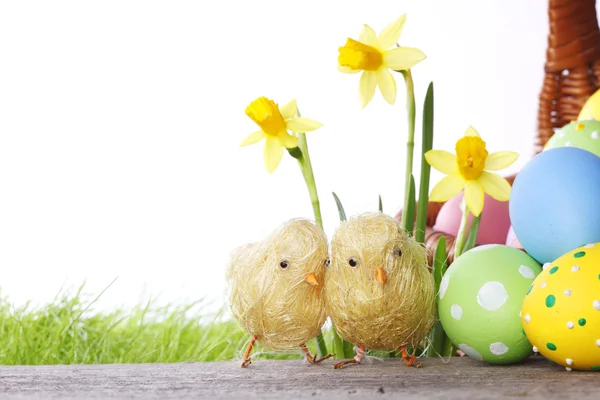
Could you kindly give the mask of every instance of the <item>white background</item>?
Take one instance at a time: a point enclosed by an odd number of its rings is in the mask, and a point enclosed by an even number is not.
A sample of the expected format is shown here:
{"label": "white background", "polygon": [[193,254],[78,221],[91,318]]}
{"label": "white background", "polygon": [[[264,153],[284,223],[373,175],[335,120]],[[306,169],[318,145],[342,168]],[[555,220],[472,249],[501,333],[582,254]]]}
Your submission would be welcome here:
{"label": "white background", "polygon": [[523,156],[507,173],[514,172],[531,156],[548,30],[546,0],[284,1],[105,1],[1,2],[0,7],[0,287],[15,303],[50,301],[62,285],[77,285],[87,278],[89,291],[97,293],[118,275],[119,279],[103,298],[104,307],[133,303],[156,294],[163,302],[208,298],[223,302],[225,268],[231,249],[248,241],[258,240],[289,218],[313,216],[298,164],[287,155],[272,176],[263,168],[262,144],[241,148],[238,143],[257,128],[243,111],[250,101],[263,94],[282,104],[295,97],[303,115],[322,122],[324,127],[308,135],[327,234],[333,233],[338,217],[330,192],[338,192],[349,214],[376,210],[378,194],[383,195],[384,211],[393,215],[402,203],[406,132],[404,83],[398,74],[398,102],[390,107],[379,95],[362,111],[358,98],[358,75],[343,75],[336,70],[337,50],[349,36],[356,39],[364,22],[378,31],[405,12],[408,18],[400,44],[422,49],[429,57],[414,69],[419,119],[427,83],[435,81],[435,148],[450,150],[470,123],[480,131],[490,151],[515,150]]}

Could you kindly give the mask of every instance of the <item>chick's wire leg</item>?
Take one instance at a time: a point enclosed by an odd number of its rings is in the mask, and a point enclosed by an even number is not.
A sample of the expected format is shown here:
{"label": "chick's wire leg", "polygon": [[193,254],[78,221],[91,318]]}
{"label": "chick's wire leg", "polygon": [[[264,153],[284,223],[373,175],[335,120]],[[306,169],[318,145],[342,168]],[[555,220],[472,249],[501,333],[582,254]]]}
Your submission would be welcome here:
{"label": "chick's wire leg", "polygon": [[309,364],[317,364],[333,356],[335,355],[333,354],[329,354],[321,358],[317,359],[315,359],[315,357],[311,355],[305,344],[303,344],[300,346]]}
{"label": "chick's wire leg", "polygon": [[356,356],[352,359],[344,361],[341,362],[333,365],[335,369],[339,369],[343,368],[344,365],[351,364],[359,364],[362,360],[364,357],[365,350],[365,346],[361,344],[358,348],[356,352]]}
{"label": "chick's wire leg", "polygon": [[416,358],[414,354],[411,358],[408,354],[406,350],[406,346],[401,346],[400,349],[402,356],[403,361],[405,362],[407,366],[411,367],[412,366],[417,367],[417,368],[421,366],[421,362],[415,362]]}
{"label": "chick's wire leg", "polygon": [[257,337],[254,334],[251,339],[245,352],[243,356],[242,361],[241,367],[244,368],[251,364],[252,362],[251,358],[249,356]]}

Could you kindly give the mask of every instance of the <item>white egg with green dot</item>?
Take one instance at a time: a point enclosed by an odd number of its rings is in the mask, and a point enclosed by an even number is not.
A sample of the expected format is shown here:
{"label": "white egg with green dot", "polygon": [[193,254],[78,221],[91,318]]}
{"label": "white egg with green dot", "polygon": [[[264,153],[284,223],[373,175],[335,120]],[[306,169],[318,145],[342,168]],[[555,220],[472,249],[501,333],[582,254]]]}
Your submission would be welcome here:
{"label": "white egg with green dot", "polygon": [[509,364],[519,362],[533,354],[532,347],[523,332],[520,317],[522,303],[535,278],[542,270],[541,265],[524,252],[509,246],[497,245],[476,248],[462,255],[450,266],[442,280],[440,291],[439,310],[439,317],[446,333],[455,346],[472,358],[494,364]]}
{"label": "white egg with green dot", "polygon": [[561,147],[574,147],[586,150],[600,156],[600,121],[594,120],[582,120],[580,121],[574,121],[557,130],[553,136],[548,141],[544,149],[545,150]]}

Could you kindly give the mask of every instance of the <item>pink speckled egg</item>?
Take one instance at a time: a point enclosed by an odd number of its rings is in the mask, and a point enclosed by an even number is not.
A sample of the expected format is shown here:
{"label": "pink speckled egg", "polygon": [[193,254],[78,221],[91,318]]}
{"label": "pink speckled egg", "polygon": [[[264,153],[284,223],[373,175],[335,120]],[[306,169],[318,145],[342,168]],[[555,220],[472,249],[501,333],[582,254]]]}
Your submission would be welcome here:
{"label": "pink speckled egg", "polygon": [[516,235],[512,226],[511,224],[506,241],[506,245],[520,249],[523,249],[523,247],[516,236]]}
{"label": "pink speckled egg", "polygon": [[[509,208],[508,202],[501,202],[494,199],[486,194],[477,240],[477,244],[506,244],[507,236],[510,227]],[[439,213],[433,228],[444,233],[455,236],[458,231],[462,214],[460,207],[460,203],[463,197],[463,192],[446,202],[442,207]],[[472,214],[469,221],[472,221]]]}

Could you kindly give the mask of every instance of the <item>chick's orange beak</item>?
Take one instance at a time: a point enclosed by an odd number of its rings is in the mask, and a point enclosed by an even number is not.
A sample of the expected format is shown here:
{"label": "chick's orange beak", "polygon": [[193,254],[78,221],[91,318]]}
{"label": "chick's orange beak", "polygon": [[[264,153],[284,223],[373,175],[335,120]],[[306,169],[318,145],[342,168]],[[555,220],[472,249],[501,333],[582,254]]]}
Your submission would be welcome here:
{"label": "chick's orange beak", "polygon": [[319,283],[314,273],[312,273],[312,272],[308,274],[305,279],[305,282],[311,286],[319,286]]}
{"label": "chick's orange beak", "polygon": [[382,267],[377,267],[375,277],[377,282],[383,285],[384,284],[386,283],[387,279],[387,275]]}

